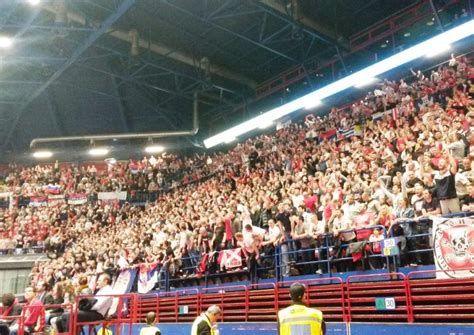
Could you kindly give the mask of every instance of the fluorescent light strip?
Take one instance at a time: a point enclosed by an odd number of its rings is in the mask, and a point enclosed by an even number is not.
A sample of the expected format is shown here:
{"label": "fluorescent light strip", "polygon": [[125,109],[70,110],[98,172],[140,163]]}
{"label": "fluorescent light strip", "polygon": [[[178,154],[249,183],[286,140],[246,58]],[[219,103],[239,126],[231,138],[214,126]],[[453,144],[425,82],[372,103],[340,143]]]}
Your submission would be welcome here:
{"label": "fluorescent light strip", "polygon": [[369,85],[376,82],[378,79],[375,77],[369,77],[371,78],[367,78],[355,85],[354,86],[354,87],[359,88],[361,88]]}
{"label": "fluorescent light strip", "polygon": [[50,151],[37,151],[33,153],[33,157],[38,159],[47,158],[51,158],[53,155],[54,154]]}
{"label": "fluorescent light strip", "polygon": [[326,98],[358,84],[369,78],[374,78],[381,74],[426,55],[432,54],[434,50],[460,40],[474,34],[474,20],[471,20],[439,35],[368,67],[333,83],[288,103],[278,107],[204,140],[204,144],[206,148],[210,148],[222,143],[230,138],[234,138],[253,130],[257,129],[262,124],[266,124],[298,110],[312,105],[316,101],[320,101]]}
{"label": "fluorescent light strip", "polygon": [[103,156],[108,154],[109,152],[110,151],[106,148],[93,148],[89,150],[89,154],[92,156]]}
{"label": "fluorescent light strip", "polygon": [[163,152],[165,148],[163,146],[157,145],[150,145],[145,148],[145,151],[148,153],[158,153]]}
{"label": "fluorescent light strip", "polygon": [[425,56],[429,58],[437,56],[450,50],[451,50],[451,45],[449,44],[443,44],[445,45],[440,45],[435,49],[427,52]]}

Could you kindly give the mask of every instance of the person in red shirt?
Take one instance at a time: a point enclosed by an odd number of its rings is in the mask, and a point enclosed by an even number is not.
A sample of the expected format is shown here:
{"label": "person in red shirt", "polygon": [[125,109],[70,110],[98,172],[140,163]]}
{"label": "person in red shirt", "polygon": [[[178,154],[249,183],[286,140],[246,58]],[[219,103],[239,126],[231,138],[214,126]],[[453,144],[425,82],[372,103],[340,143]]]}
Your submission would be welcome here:
{"label": "person in red shirt", "polygon": [[[44,305],[36,297],[35,287],[29,286],[25,288],[25,294],[26,304],[24,307],[24,313],[23,311],[24,319],[23,325],[24,327],[24,334],[30,334],[35,332],[39,332],[43,330],[45,323],[45,314]],[[10,327],[10,335],[16,335],[18,332],[19,322]]]}
{"label": "person in red shirt", "polygon": [[315,213],[318,200],[318,199],[316,195],[309,195],[308,192],[304,192],[303,194],[304,198],[304,202],[305,208],[310,210],[312,212],[310,213]]}

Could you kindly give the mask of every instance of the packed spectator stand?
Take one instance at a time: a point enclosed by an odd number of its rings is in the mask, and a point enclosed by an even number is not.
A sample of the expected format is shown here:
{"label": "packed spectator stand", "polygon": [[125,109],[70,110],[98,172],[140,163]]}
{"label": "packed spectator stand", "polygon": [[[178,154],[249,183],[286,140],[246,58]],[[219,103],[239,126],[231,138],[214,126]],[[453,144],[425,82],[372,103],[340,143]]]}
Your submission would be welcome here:
{"label": "packed spectator stand", "polygon": [[[474,70],[468,57],[452,57],[449,61],[428,73],[413,71],[413,78],[397,82],[384,80],[361,101],[342,109],[333,108],[324,118],[310,114],[301,122],[292,123],[274,132],[250,139],[221,154],[197,154],[191,157],[164,154],[145,158],[141,161],[115,162],[78,168],[57,163],[26,168],[12,166],[4,181],[3,192],[9,194],[10,202],[1,212],[0,250],[45,250],[50,260],[36,265],[31,272],[31,283],[52,289],[57,303],[74,302],[75,296],[102,273],[116,277],[122,269],[138,268],[143,272],[156,268],[158,280],[147,290],[165,290],[175,287],[249,279],[254,283],[262,278],[283,278],[296,275],[319,275],[363,269],[379,269],[392,266],[413,266],[433,263],[430,241],[430,217],[474,210],[474,176],[471,168],[474,155],[474,105]],[[400,256],[393,265],[382,255],[380,244],[383,238],[399,236]],[[99,199],[98,194],[127,191],[127,200]],[[135,201],[138,194],[146,194],[145,202]]]}

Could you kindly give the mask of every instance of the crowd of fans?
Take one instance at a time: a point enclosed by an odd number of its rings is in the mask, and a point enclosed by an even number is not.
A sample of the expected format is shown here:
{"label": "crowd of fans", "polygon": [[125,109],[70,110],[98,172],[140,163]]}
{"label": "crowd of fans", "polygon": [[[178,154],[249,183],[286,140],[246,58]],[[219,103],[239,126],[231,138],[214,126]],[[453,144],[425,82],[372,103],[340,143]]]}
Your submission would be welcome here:
{"label": "crowd of fans", "polygon": [[[278,245],[282,252],[282,274],[287,277],[296,271],[306,274],[351,270],[355,264],[347,256],[351,255],[350,245],[362,239],[370,242],[374,253],[380,252],[379,242],[387,233],[406,238],[401,252],[424,247],[430,239],[409,239],[412,235],[429,232],[429,224],[422,219],[426,217],[474,209],[474,173],[471,166],[474,156],[474,85],[474,69],[466,58],[453,56],[450,62],[428,73],[413,70],[413,80],[383,81],[362,100],[345,109],[333,109],[324,117],[308,115],[303,122],[289,124],[273,133],[259,136],[238,144],[226,153],[210,155],[202,154],[187,159],[167,154],[127,163],[112,162],[101,172],[93,166],[79,169],[55,165],[11,170],[5,181],[8,191],[24,195],[37,195],[47,191],[48,185],[59,185],[61,192],[138,191],[156,191],[171,185],[169,192],[161,194],[157,201],[141,207],[130,204],[94,203],[72,206],[11,208],[0,211],[0,249],[43,246],[51,259],[35,266],[31,274],[32,283],[44,282],[50,289],[59,283],[66,286],[100,273],[115,274],[117,270],[156,263],[173,278],[181,278],[199,274],[199,257],[210,252],[241,248],[244,264],[251,273],[258,264],[265,267]],[[417,255],[403,258],[402,265],[429,263],[429,257]],[[380,226],[362,237],[353,230],[368,226]],[[295,271],[292,262],[306,264]],[[328,268],[328,259],[334,260]],[[214,272],[226,270],[219,267]]]}
{"label": "crowd of fans", "polygon": [[213,155],[197,154],[187,157],[166,153],[156,156],[146,157],[140,161],[121,162],[114,159],[108,159],[104,164],[91,164],[78,167],[71,164],[61,164],[57,163],[50,165],[37,165],[33,167],[21,167],[11,164],[3,183],[0,187],[1,192],[10,192],[16,195],[28,197],[55,194],[95,193],[102,192],[128,191],[155,192],[169,189],[198,180],[214,171],[220,163],[219,157]]}

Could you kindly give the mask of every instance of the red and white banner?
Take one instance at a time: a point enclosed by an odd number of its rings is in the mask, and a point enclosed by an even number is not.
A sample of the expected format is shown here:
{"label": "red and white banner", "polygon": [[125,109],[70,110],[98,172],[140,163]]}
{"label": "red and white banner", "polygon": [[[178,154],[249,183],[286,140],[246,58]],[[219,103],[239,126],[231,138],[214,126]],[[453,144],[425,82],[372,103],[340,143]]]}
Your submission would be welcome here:
{"label": "red and white banner", "polygon": [[235,248],[237,249],[233,249],[225,250],[221,251],[220,260],[220,264],[221,268],[224,267],[227,269],[231,269],[241,267],[242,265],[241,248]]}
{"label": "red and white banner", "polygon": [[86,203],[88,199],[86,198],[88,198],[87,194],[83,193],[79,193],[75,194],[69,194],[68,197],[68,204],[77,205],[81,205]]}
{"label": "red and white banner", "polygon": [[64,194],[59,194],[55,195],[48,195],[48,206],[51,207],[60,206],[64,204],[66,202]]}
{"label": "red and white banner", "polygon": [[[465,217],[463,218],[433,218],[433,229],[434,257],[437,270],[442,270],[437,272],[437,279],[459,278],[474,277],[474,218]],[[463,271],[461,269],[472,269]]]}

